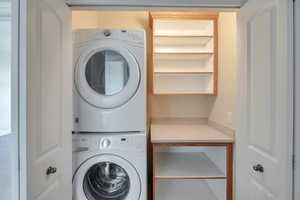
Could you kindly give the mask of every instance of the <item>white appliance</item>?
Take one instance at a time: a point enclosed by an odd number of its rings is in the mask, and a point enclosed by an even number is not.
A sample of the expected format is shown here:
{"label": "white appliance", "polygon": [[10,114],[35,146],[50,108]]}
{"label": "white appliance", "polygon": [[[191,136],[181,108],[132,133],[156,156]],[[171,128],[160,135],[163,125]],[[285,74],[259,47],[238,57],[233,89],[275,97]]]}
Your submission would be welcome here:
{"label": "white appliance", "polygon": [[114,133],[100,134],[95,133],[91,134],[73,134],[73,200],[94,200],[98,199],[105,200],[147,200],[147,168],[146,133],[141,133],[119,134]]}
{"label": "white appliance", "polygon": [[74,79],[75,83],[74,94],[74,117],[75,115],[74,131],[81,132],[119,132],[142,131],[146,131],[146,76],[145,53],[145,30],[134,30],[114,29],[110,30],[98,29],[90,29],[88,30],[80,30],[74,31],[73,45],[74,51]]}

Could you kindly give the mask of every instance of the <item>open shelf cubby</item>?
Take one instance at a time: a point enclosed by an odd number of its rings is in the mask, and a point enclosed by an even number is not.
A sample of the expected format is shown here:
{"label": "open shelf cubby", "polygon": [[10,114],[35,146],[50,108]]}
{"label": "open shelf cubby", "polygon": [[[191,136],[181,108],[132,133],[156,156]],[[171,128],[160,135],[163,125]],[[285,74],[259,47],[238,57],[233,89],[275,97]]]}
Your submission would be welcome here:
{"label": "open shelf cubby", "polygon": [[227,177],[205,153],[193,152],[162,152],[156,154],[156,171],[155,178],[158,179],[224,179]]}
{"label": "open shelf cubby", "polygon": [[177,73],[184,72],[188,72],[192,73],[192,72],[196,73],[201,72],[213,73],[214,72],[213,65],[213,61],[214,57],[212,55],[208,54],[191,54],[181,55],[179,56],[175,54],[155,54],[153,60],[155,66],[154,71],[154,73],[161,72],[168,72],[170,73],[175,72],[173,73],[179,72]]}
{"label": "open shelf cubby", "polygon": [[217,63],[218,51],[217,44],[218,34],[217,27],[218,13],[195,13],[177,12],[173,13],[165,12],[151,12],[150,15],[152,30],[152,51],[153,85],[153,95],[189,94],[212,95],[217,95],[217,77],[218,61]]}
{"label": "open shelf cubby", "polygon": [[202,73],[183,74],[177,73],[179,74],[174,74],[168,73],[170,74],[155,74],[154,77],[154,93],[157,94],[205,94],[210,95],[208,94],[213,94],[214,89],[213,86],[213,78],[212,74],[200,74]]}
{"label": "open shelf cubby", "polygon": [[226,179],[226,151],[225,147],[197,147],[182,146],[178,147],[160,147],[155,149],[154,160],[154,179],[166,179],[168,180],[177,179]]}
{"label": "open shelf cubby", "polygon": [[158,200],[194,200],[198,199],[209,200],[226,200],[226,180],[156,180],[156,192],[155,199]]}
{"label": "open shelf cubby", "polygon": [[[233,164],[233,145],[231,142],[227,143],[224,141],[215,141],[207,142],[202,139],[202,143],[199,139],[193,140],[188,136],[184,139],[178,135],[170,137],[170,134],[163,134],[163,132],[168,132],[163,127],[166,122],[162,124],[158,123],[155,126],[151,125],[151,146],[152,168],[152,188],[153,200],[193,200],[197,199],[210,200],[232,200],[233,172],[232,174]],[[214,130],[201,127],[193,130],[188,128],[197,121],[193,121],[192,124],[183,124],[181,125],[175,124],[171,132],[180,132],[185,135],[188,132],[192,135],[198,134],[203,135],[212,134]],[[171,124],[176,121],[169,121],[168,124]],[[180,130],[180,127],[187,131]],[[162,134],[165,136],[158,136]]]}
{"label": "open shelf cubby", "polygon": [[[156,36],[160,36],[164,35],[165,36],[172,35],[195,36],[213,36],[213,28],[214,24],[212,20],[208,19],[206,19],[205,15],[194,15],[189,17],[187,13],[175,13],[175,15],[170,16],[169,13],[153,13],[158,15],[162,16],[161,17],[156,19],[153,23],[154,28],[156,29],[152,32]],[[199,17],[204,16],[203,19]],[[170,18],[173,17],[173,19]]]}
{"label": "open shelf cubby", "polygon": [[152,188],[153,200],[193,200],[197,199],[214,200],[232,200],[232,144],[226,143],[216,143],[174,142],[158,142],[152,143],[152,155],[153,177],[152,175],[153,184]]}
{"label": "open shelf cubby", "polygon": [[176,52],[191,53],[208,53],[213,54],[213,38],[209,37],[155,37],[153,42],[154,44],[154,53]]}

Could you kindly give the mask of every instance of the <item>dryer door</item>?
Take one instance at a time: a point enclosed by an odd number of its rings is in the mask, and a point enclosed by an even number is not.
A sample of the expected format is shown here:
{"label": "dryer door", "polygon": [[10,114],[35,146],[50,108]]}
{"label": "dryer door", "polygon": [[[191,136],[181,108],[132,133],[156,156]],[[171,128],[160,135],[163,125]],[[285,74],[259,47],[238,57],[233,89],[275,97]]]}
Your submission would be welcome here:
{"label": "dryer door", "polygon": [[73,199],[76,200],[137,200],[140,198],[141,190],[141,183],[139,175],[134,166],[124,159],[118,156],[110,154],[104,154],[95,156],[89,159],[82,164],[76,172],[73,178]]}
{"label": "dryer door", "polygon": [[140,73],[139,66],[137,61],[127,48],[123,47],[120,43],[118,44],[111,42],[110,43],[103,41],[104,42],[94,44],[94,47],[88,49],[80,56],[76,66],[75,77],[75,81],[76,87],[82,98],[95,107],[104,108],[104,109],[117,107],[122,105],[129,101],[136,92],[138,88],[140,80]]}

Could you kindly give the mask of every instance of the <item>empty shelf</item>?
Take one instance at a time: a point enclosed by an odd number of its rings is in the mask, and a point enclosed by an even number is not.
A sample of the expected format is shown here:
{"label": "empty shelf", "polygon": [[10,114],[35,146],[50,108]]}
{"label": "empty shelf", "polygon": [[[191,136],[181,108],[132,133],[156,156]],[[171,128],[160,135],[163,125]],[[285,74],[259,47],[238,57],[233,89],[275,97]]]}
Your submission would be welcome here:
{"label": "empty shelf", "polygon": [[154,59],[154,70],[157,72],[162,72],[160,71],[166,72],[170,71],[181,72],[212,72],[214,71],[213,66],[213,62],[214,56],[210,54],[186,54],[178,56],[177,54],[155,54]]}
{"label": "empty shelf", "polygon": [[155,74],[154,79],[154,94],[212,94],[214,93],[213,82],[213,78],[212,74]]}
{"label": "empty shelf", "polygon": [[[225,200],[225,195],[223,195],[225,186],[224,182],[219,181],[219,182],[215,184],[219,184],[220,188],[222,188],[219,193],[221,194],[215,194],[213,190],[211,189],[209,184],[207,181],[199,180],[158,180],[160,181],[156,181],[156,200],[194,200],[199,199],[208,200]],[[221,196],[221,198],[220,199],[216,198],[218,197]]]}
{"label": "empty shelf", "polygon": [[178,38],[212,38],[215,36],[211,35],[152,35],[155,37],[171,37],[175,38],[173,37]]}
{"label": "empty shelf", "polygon": [[160,179],[225,179],[226,177],[224,173],[207,157],[205,153],[199,152],[156,152],[155,165],[156,163],[155,170],[156,168],[155,178]]}
{"label": "empty shelf", "polygon": [[180,49],[163,48],[161,49],[155,49],[154,52],[156,54],[200,54],[207,55],[211,55],[215,54],[213,52],[209,52],[197,50],[194,50],[190,49],[186,50]]}
{"label": "empty shelf", "polygon": [[213,72],[197,71],[156,71],[153,73],[158,74],[213,74]]}
{"label": "empty shelf", "polygon": [[213,35],[213,21],[211,20],[166,20],[164,19],[160,20],[160,19],[154,21],[154,35],[184,35],[188,36],[193,35]]}

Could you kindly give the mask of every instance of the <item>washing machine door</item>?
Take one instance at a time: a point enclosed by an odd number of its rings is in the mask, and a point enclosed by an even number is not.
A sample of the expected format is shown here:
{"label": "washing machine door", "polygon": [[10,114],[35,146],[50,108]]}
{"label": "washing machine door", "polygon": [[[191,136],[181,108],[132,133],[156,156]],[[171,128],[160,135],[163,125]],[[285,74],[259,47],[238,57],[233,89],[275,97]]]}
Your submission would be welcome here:
{"label": "washing machine door", "polygon": [[124,159],[118,156],[110,154],[103,155],[98,155],[91,158],[84,162],[78,169],[75,174],[73,178],[73,200],[139,200],[141,192],[141,183],[139,175],[134,166]]}
{"label": "washing machine door", "polygon": [[96,43],[91,47],[84,51],[79,58],[75,71],[75,85],[81,97],[93,106],[106,109],[117,107],[122,105],[129,101],[137,91],[140,81],[140,69],[137,61],[133,54],[121,43],[103,41],[100,43]]}

